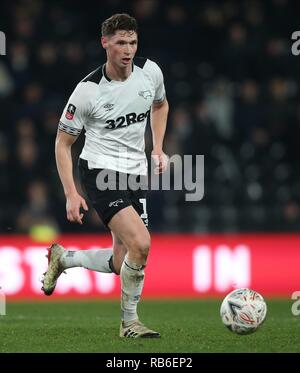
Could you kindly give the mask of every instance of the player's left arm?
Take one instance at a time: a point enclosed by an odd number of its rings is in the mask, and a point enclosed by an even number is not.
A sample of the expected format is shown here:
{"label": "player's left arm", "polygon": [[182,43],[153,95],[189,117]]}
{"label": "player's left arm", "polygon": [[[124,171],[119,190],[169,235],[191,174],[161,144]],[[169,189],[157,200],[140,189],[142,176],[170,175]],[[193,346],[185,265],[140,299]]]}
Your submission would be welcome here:
{"label": "player's left arm", "polygon": [[168,162],[168,157],[163,151],[163,142],[166,130],[169,107],[166,97],[162,102],[157,103],[153,103],[152,110],[152,119],[151,124],[153,144],[153,149],[151,154],[156,166],[154,172],[158,174],[165,172],[167,168]]}

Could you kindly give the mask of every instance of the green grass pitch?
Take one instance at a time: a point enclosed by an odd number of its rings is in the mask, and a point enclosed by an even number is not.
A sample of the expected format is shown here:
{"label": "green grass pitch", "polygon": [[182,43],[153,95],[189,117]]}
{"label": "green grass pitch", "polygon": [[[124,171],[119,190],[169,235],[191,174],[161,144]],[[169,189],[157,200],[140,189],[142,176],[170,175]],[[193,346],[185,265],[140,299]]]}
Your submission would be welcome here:
{"label": "green grass pitch", "polygon": [[221,322],[219,315],[220,300],[143,300],[138,307],[141,320],[151,328],[160,331],[162,335],[162,339],[122,339],[118,337],[119,321],[119,301],[113,301],[52,302],[52,301],[29,303],[12,302],[7,304],[6,316],[0,317],[0,352],[141,352],[171,352],[175,353],[188,352],[300,352],[300,317],[293,316],[291,312],[292,301],[286,300],[267,300],[268,308],[267,318],[263,326],[253,334],[244,336],[235,335],[226,329]]}

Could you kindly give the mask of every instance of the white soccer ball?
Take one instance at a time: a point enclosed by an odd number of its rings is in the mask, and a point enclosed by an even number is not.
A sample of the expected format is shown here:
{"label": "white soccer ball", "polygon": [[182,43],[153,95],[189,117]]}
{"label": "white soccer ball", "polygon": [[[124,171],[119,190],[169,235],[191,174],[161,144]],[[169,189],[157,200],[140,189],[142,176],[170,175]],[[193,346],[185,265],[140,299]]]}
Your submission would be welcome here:
{"label": "white soccer ball", "polygon": [[220,313],[222,321],[227,328],[233,332],[239,334],[249,334],[254,332],[264,322],[267,312],[267,305],[263,298],[259,293],[247,288],[241,288],[233,291],[226,296],[221,304]]}

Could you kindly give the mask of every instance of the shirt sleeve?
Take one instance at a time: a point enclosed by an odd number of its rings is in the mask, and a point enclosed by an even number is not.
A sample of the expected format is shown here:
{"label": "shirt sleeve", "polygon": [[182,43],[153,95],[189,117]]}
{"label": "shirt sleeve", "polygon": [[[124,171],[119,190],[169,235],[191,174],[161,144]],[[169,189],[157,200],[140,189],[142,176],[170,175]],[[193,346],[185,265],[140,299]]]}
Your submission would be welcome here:
{"label": "shirt sleeve", "polygon": [[80,82],[76,87],[69,99],[65,107],[59,122],[58,128],[63,131],[71,135],[77,136],[80,134],[90,112],[90,102],[86,90],[86,83]]}
{"label": "shirt sleeve", "polygon": [[159,66],[154,62],[153,63],[153,67],[152,69],[154,78],[155,86],[155,92],[154,103],[159,103],[165,100],[166,94],[165,90],[163,74]]}

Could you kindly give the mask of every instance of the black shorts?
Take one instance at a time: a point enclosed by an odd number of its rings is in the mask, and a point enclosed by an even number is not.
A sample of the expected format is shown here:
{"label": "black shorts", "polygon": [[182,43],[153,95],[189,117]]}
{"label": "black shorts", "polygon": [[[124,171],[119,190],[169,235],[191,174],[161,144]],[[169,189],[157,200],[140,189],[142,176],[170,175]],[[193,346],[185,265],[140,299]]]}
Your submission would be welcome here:
{"label": "black shorts", "polygon": [[[141,177],[137,175],[131,175],[109,170],[99,169],[89,169],[87,161],[79,158],[78,164],[79,170],[79,174],[82,187],[103,223],[108,229],[108,224],[111,219],[117,212],[126,207],[131,206],[134,208],[143,221],[146,226],[148,226],[148,218],[146,206],[146,198],[147,192],[146,183],[146,177]],[[106,175],[114,174],[115,187],[104,190],[100,190],[104,188],[97,188],[96,179],[99,187],[99,179],[101,181],[98,176],[101,171]],[[138,190],[131,190],[128,181],[129,176],[133,176],[141,186]],[[126,186],[124,182],[126,179]],[[105,185],[109,185],[106,182]]]}

